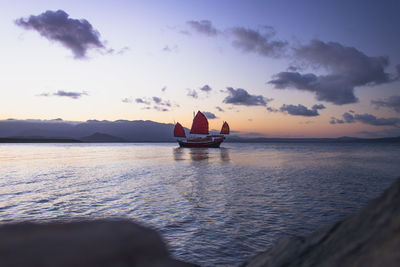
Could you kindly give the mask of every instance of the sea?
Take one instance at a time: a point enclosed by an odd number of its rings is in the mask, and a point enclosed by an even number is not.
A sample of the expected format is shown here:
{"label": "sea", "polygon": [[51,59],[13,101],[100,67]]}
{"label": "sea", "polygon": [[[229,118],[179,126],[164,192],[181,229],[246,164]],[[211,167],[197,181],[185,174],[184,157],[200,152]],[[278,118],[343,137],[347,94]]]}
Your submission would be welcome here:
{"label": "sea", "polygon": [[69,220],[79,218],[128,218],[157,230],[163,237],[171,253],[175,258],[205,266],[236,266],[260,252],[269,248],[278,240],[285,237],[306,235],[320,228],[331,224],[355,212],[381,193],[400,176],[400,143],[313,143],[223,143],[221,148],[180,148],[174,143],[103,143],[81,144],[0,144],[0,223],[27,221]]}

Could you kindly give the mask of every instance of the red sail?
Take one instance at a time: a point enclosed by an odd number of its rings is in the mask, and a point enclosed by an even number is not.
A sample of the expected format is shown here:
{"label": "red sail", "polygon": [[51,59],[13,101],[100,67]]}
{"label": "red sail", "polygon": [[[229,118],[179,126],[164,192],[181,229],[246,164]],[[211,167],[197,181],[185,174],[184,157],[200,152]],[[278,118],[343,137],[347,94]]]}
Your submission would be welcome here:
{"label": "red sail", "polygon": [[227,122],[224,122],[220,132],[220,134],[229,134],[230,130],[229,126]]}
{"label": "red sail", "polygon": [[198,112],[193,121],[192,127],[190,133],[193,134],[209,134],[208,129],[208,123],[207,119],[204,114],[199,111]]}
{"label": "red sail", "polygon": [[186,137],[184,129],[180,123],[178,123],[180,122],[176,123],[174,130],[174,136],[177,137]]}

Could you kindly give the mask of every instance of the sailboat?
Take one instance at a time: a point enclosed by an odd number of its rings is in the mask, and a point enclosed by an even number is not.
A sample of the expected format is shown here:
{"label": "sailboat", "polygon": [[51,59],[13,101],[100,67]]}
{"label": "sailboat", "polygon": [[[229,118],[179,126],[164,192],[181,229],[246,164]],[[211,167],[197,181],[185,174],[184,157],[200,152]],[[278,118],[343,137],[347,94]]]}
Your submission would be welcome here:
{"label": "sailboat", "polygon": [[228,123],[224,121],[219,135],[209,135],[208,122],[207,118],[202,112],[198,111],[198,112],[194,118],[190,132],[191,135],[196,135],[193,137],[187,138],[183,127],[178,121],[176,124],[174,130],[174,136],[178,138],[177,140],[181,148],[182,147],[203,147],[218,148],[225,139],[225,135],[229,134],[230,129]]}

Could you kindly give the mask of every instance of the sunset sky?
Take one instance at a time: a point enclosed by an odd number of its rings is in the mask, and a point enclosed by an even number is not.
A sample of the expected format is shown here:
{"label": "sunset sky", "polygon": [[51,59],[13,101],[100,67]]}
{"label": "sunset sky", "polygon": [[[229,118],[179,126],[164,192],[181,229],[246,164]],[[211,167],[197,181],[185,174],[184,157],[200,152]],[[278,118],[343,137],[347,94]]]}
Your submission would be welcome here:
{"label": "sunset sky", "polygon": [[185,127],[190,127],[194,110],[206,111],[212,129],[219,129],[224,121],[228,121],[232,129],[244,136],[291,137],[333,137],[346,136],[375,137],[400,135],[400,36],[398,29],[400,22],[400,1],[341,1],[234,1],[230,0],[116,1],[49,1],[14,1],[0,0],[0,30],[2,34],[0,56],[0,119],[34,119],[49,120],[60,118],[66,121],[107,120],[149,120],[166,123],[178,121]]}

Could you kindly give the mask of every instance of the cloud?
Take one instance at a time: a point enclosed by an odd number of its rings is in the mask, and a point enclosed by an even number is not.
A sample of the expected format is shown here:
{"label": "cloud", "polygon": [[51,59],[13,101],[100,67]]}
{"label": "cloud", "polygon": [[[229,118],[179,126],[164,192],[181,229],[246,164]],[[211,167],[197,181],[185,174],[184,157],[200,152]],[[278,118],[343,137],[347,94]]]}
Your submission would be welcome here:
{"label": "cloud", "polygon": [[[164,100],[160,97],[154,96],[151,98],[136,98],[135,102],[139,104],[143,104],[148,106],[143,109],[152,109],[163,112],[168,111],[172,106],[171,102],[168,100]],[[175,107],[179,107],[179,105],[178,104],[174,104]],[[151,108],[150,105],[153,105]]]}
{"label": "cloud", "polygon": [[216,105],[216,109],[220,112],[224,112],[224,111],[221,107],[217,106]]}
{"label": "cloud", "polygon": [[154,96],[153,98],[152,96],[153,101],[157,104],[160,104],[162,101],[163,100],[159,97]]}
{"label": "cloud", "polygon": [[190,89],[186,89],[188,90],[187,96],[189,96],[196,99],[198,98],[198,94],[196,90],[192,89],[194,90]]}
{"label": "cloud", "polygon": [[58,90],[57,92],[53,94],[54,96],[67,97],[74,99],[77,99],[83,96],[84,95],[88,95],[88,93],[84,91],[82,92],[67,92],[62,90]]}
{"label": "cloud", "polygon": [[100,33],[92,27],[92,26],[86,19],[75,19],[69,18],[69,16],[64,10],[50,11],[50,10],[36,16],[32,15],[28,18],[20,18],[15,21],[16,25],[28,30],[35,30],[42,36],[48,39],[48,40],[58,42],[73,52],[75,58],[80,59],[86,57],[87,50],[92,48],[105,49],[105,45],[100,39]]}
{"label": "cloud", "polygon": [[113,49],[109,49],[108,52],[112,52],[118,55],[122,55],[129,51],[130,49],[130,47],[126,46],[124,46],[124,47],[116,51]]}
{"label": "cloud", "polygon": [[345,123],[344,120],[338,119],[334,117],[331,117],[331,119],[329,123],[332,124],[341,124]]}
{"label": "cloud", "polygon": [[67,97],[74,99],[78,99],[83,96],[86,95],[87,97],[88,93],[89,92],[84,91],[80,92],[69,92],[61,90],[59,90],[55,93],[44,93],[37,95],[40,96],[48,97],[52,96]]}
{"label": "cloud", "polygon": [[279,57],[283,55],[288,44],[286,41],[279,41],[271,39],[275,36],[274,30],[270,27],[264,27],[259,31],[251,29],[247,29],[242,27],[236,27],[231,30],[231,33],[234,39],[232,43],[234,47],[244,52],[251,52],[256,53],[262,56],[273,57]]}
{"label": "cloud", "polygon": [[132,98],[125,98],[121,100],[123,101],[121,102],[126,103],[132,103],[133,102]]}
{"label": "cloud", "polygon": [[281,110],[271,107],[268,106],[266,109],[268,110],[266,111],[273,112],[278,112]]}
{"label": "cloud", "polygon": [[264,97],[260,95],[250,95],[245,89],[239,88],[235,89],[231,87],[227,87],[227,92],[230,94],[222,101],[225,103],[236,105],[255,106],[266,106],[268,102],[273,100]]}
{"label": "cloud", "polygon": [[166,45],[162,50],[162,51],[167,52],[176,52],[178,51],[178,47],[177,45],[171,46]]}
{"label": "cloud", "polygon": [[390,108],[395,110],[396,112],[400,113],[400,95],[395,95],[384,99],[376,100],[372,100],[371,103],[372,104],[376,106],[377,108],[384,107]]}
{"label": "cloud", "polygon": [[355,121],[355,119],[353,115],[347,112],[343,114],[343,118],[346,123],[354,123]]}
{"label": "cloud", "polygon": [[286,112],[291,115],[300,116],[319,116],[318,110],[325,109],[325,106],[320,104],[319,105],[315,105],[310,109],[309,109],[303,105],[299,104],[297,106],[295,105],[288,105],[284,104],[280,109],[281,112]]}
{"label": "cloud", "polygon": [[[263,26],[256,30],[242,27],[236,27],[223,31],[225,35],[233,39],[232,46],[244,52],[252,52],[262,56],[273,57],[280,57],[284,55],[288,45],[287,41],[274,40],[275,30],[269,26]],[[187,23],[195,30],[199,33],[212,37],[218,36],[221,32],[215,28],[210,20],[203,20],[199,21],[188,21]],[[189,34],[186,32],[182,32],[180,33]]]}
{"label": "cloud", "polygon": [[400,118],[393,117],[391,118],[378,118],[375,116],[367,113],[361,114],[354,114],[354,115],[347,112],[342,115],[343,119],[344,120],[342,120],[332,117],[330,122],[331,124],[342,123],[351,123],[360,122],[364,124],[376,126],[395,126],[400,127]]}
{"label": "cloud", "polygon": [[205,85],[202,87],[198,89],[202,91],[204,92],[208,92],[207,93],[211,91],[212,89],[209,85]]}
{"label": "cloud", "polygon": [[187,22],[193,29],[200,33],[211,37],[214,36],[218,35],[219,31],[212,25],[211,21],[207,20],[195,21],[192,20]]}
{"label": "cloud", "polygon": [[167,88],[167,86],[165,86],[160,90],[163,92],[165,92]]}
{"label": "cloud", "polygon": [[170,111],[168,109],[163,107],[157,106],[153,106],[153,110],[154,109],[161,112],[165,112]]}
{"label": "cloud", "polygon": [[203,114],[207,117],[205,118],[212,119],[216,119],[217,118],[215,114],[211,112],[209,112],[203,111]]}
{"label": "cloud", "polygon": [[309,44],[300,46],[294,49],[294,54],[295,58],[313,68],[325,70],[329,74],[323,75],[317,75],[312,73],[304,74],[297,72],[281,72],[275,75],[272,80],[268,82],[278,89],[294,88],[315,93],[318,100],[330,102],[337,105],[340,105],[359,102],[354,93],[354,87],[376,85],[389,82],[394,81],[393,77],[384,70],[389,64],[387,57],[370,57],[353,47],[348,47],[335,42],[325,42],[318,40],[312,40]]}
{"label": "cloud", "polygon": [[400,125],[400,118],[378,118],[373,115],[366,113],[364,114],[355,114],[354,117],[355,120],[363,123],[366,124],[377,126],[395,126]]}
{"label": "cloud", "polygon": [[292,87],[300,90],[309,91],[315,93],[317,100],[322,101],[330,102],[337,105],[340,105],[358,102],[358,98],[354,95],[354,86],[349,85],[347,81],[336,75],[318,76],[314,74],[301,74],[297,72],[282,72],[275,75],[273,80],[272,80],[267,83],[273,84],[276,89],[284,89]]}
{"label": "cloud", "polygon": [[149,100],[142,98],[136,98],[135,101],[136,103],[149,105],[151,104]]}

